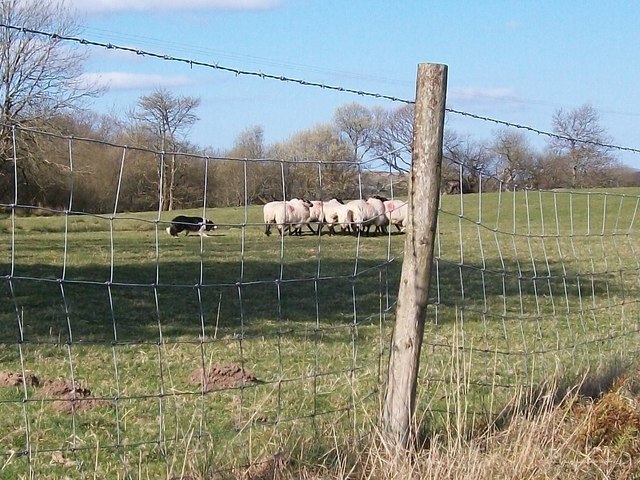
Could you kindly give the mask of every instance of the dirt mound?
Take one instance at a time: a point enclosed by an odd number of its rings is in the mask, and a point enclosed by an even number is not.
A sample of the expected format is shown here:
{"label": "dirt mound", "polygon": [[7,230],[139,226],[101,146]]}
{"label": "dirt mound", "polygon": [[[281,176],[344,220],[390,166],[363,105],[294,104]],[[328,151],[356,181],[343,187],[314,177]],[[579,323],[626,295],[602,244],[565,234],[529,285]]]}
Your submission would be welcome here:
{"label": "dirt mound", "polygon": [[74,393],[77,398],[90,396],[90,390],[81,386],[76,383],[75,385],[70,381],[66,379],[59,379],[57,380],[49,380],[45,381],[40,391],[42,396],[51,397],[67,397],[74,398]]}
{"label": "dirt mound", "polygon": [[201,368],[194,370],[189,376],[189,383],[195,385],[199,385],[203,387],[204,391],[208,391],[220,389],[238,387],[242,385],[257,383],[258,381],[255,375],[250,371],[236,364],[215,364],[205,369]]}
{"label": "dirt mound", "polygon": [[57,399],[51,403],[53,410],[60,413],[71,413],[91,410],[97,407],[108,405],[111,403],[104,399],[92,397],[89,389],[78,384],[74,384],[70,381],[66,379],[59,379],[45,382],[39,392],[41,396]]}
{"label": "dirt mound", "polygon": [[24,376],[22,373],[6,372],[0,372],[0,387],[22,386],[24,384],[31,387],[36,387],[40,386],[40,380],[34,374],[28,373]]}

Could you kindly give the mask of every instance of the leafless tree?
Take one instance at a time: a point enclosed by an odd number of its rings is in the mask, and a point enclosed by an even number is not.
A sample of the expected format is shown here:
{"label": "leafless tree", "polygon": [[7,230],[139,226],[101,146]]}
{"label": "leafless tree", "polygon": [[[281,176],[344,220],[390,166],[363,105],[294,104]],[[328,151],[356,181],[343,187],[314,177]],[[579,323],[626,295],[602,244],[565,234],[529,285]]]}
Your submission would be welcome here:
{"label": "leafless tree", "polygon": [[163,179],[161,205],[161,209],[171,211],[174,207],[176,184],[179,165],[177,161],[178,147],[194,123],[199,119],[194,111],[200,104],[200,99],[196,97],[182,96],[176,96],[164,88],[155,89],[151,94],[140,97],[137,103],[137,108],[129,112],[130,118],[151,133],[154,139],[154,149],[167,153],[160,165],[164,164],[164,171],[158,176]]}
{"label": "leafless tree", "polygon": [[[11,26],[56,33],[61,36],[74,35],[80,28],[63,0],[1,0],[0,5],[0,22],[6,26],[0,28],[0,186],[0,198],[5,198],[11,191],[14,155],[18,158],[18,181],[33,200],[43,194],[36,181],[44,172],[32,152],[37,138],[25,133],[17,139],[17,151],[13,152],[12,126],[35,126],[41,128],[50,127],[49,120],[57,117],[60,113],[80,108],[82,99],[98,94],[99,90],[83,82],[80,77],[85,55],[79,48],[63,43],[59,36],[45,37]],[[54,170],[51,175],[61,173]]]}
{"label": "leafless tree", "polygon": [[351,144],[353,151],[353,160],[356,162],[361,162],[373,146],[373,137],[375,133],[375,121],[374,114],[366,107],[354,102],[338,107],[334,114],[334,123],[342,137],[346,139]]}
{"label": "leafless tree", "polygon": [[456,186],[451,192],[468,193],[477,191],[480,177],[481,175],[489,173],[492,161],[489,147],[485,142],[475,141],[469,136],[462,136],[451,130],[445,129],[443,148],[442,180],[451,187]]}
{"label": "leafless tree", "polygon": [[257,125],[245,129],[235,138],[233,149],[227,154],[232,157],[239,157],[251,159],[259,159],[263,158],[265,154],[264,131],[262,126]]}
{"label": "leafless tree", "polygon": [[[285,166],[285,192],[288,197],[297,196],[307,196],[317,198],[326,198],[332,196],[336,196],[344,198],[354,198],[358,193],[358,185],[357,178],[358,166],[352,155],[351,145],[342,138],[335,126],[328,124],[321,124],[293,135],[288,141],[277,144],[273,146],[270,153],[271,157],[290,161]],[[322,162],[318,171],[318,161]]]}
{"label": "leafless tree", "polygon": [[496,172],[498,177],[504,184],[506,188],[520,186],[537,187],[538,180],[537,176],[537,172],[539,168],[539,161],[538,156],[530,146],[527,141],[526,136],[521,132],[513,130],[501,130],[495,133],[494,139],[491,145],[491,149],[496,157]]}
{"label": "leafless tree", "polygon": [[382,109],[374,109],[375,127],[375,135],[372,141],[373,146],[372,151],[376,158],[383,162],[393,170],[401,172],[408,172],[410,167],[413,135],[414,106],[410,104],[406,104],[394,110],[390,111]]}
{"label": "leafless tree", "polygon": [[590,183],[605,170],[615,164],[616,160],[612,153],[612,149],[607,146],[611,140],[605,128],[601,125],[599,115],[596,109],[589,105],[584,105],[578,108],[568,111],[561,109],[557,110],[552,118],[553,132],[558,136],[551,139],[550,146],[551,150],[566,161],[571,169],[571,186],[575,188],[585,186]]}
{"label": "leafless tree", "polygon": [[262,204],[274,199],[275,192],[282,190],[282,184],[280,180],[280,168],[277,162],[266,158],[267,147],[264,140],[264,129],[260,126],[253,126],[242,131],[235,140],[233,148],[226,155],[239,160],[230,160],[221,165],[219,173],[224,175],[225,180],[224,184],[221,183],[219,187],[227,197],[234,199],[232,204],[243,204],[245,200],[252,204]]}

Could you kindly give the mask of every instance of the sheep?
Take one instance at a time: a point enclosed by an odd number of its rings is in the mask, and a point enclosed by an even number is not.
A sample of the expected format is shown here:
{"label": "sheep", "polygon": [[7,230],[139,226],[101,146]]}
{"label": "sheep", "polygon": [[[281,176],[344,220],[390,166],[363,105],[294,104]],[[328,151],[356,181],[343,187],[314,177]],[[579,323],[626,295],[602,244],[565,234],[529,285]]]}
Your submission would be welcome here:
{"label": "sheep", "polygon": [[277,220],[282,217],[282,213],[286,208],[286,201],[274,201],[266,203],[263,207],[263,217],[265,225],[265,235],[269,236],[271,233],[271,224],[276,224],[276,225],[282,235],[282,224]]}
{"label": "sheep", "polygon": [[352,225],[354,233],[363,232],[369,235],[371,226],[375,226],[375,233],[381,232],[386,234],[386,227],[388,220],[385,213],[384,201],[388,200],[380,196],[372,196],[365,200],[353,200],[347,204],[348,208],[351,212],[351,218],[350,222]]}
{"label": "sheep", "polygon": [[283,235],[284,231],[289,231],[289,235],[301,235],[302,231],[302,226],[308,223],[309,219],[309,209],[312,204],[306,200],[294,199],[287,201],[276,201],[265,204],[263,208],[263,217],[265,225],[265,233],[268,237],[271,233],[270,229],[272,224],[276,225],[281,235]]}
{"label": "sheep", "polygon": [[[312,202],[305,199],[300,199],[294,198],[288,201],[289,227],[289,235],[302,235],[302,229],[303,225],[306,225],[313,231],[309,224],[311,215],[311,210],[314,206]],[[292,225],[294,229],[291,229]]]}
{"label": "sheep", "polygon": [[[374,195],[366,200],[368,204],[372,206],[375,211],[375,216],[372,224],[375,225],[375,233],[387,233],[386,227],[389,223],[389,219],[385,216],[385,207],[384,202],[388,201],[388,199],[384,197],[378,195]],[[367,234],[370,227],[368,227]]]}
{"label": "sheep", "polygon": [[385,216],[387,217],[390,224],[395,225],[399,232],[404,232],[407,226],[408,214],[408,206],[407,202],[400,200],[389,200],[384,202],[385,210]]}
{"label": "sheep", "polygon": [[340,222],[344,229],[345,225],[350,225],[354,233],[364,232],[366,228],[367,233],[377,217],[377,214],[374,206],[369,203],[366,200],[360,199],[351,201],[346,204],[349,213],[348,217],[341,219]]}
{"label": "sheep", "polygon": [[[320,200],[311,200],[311,206],[309,209],[309,213],[308,228],[312,233],[317,234],[321,232],[323,226],[324,218],[324,202]],[[313,223],[318,224],[318,230],[315,232],[311,225]]]}
{"label": "sheep", "polygon": [[335,226],[340,225],[343,232],[348,229],[348,225],[350,224],[350,215],[347,206],[339,199],[334,198],[329,201],[323,202],[322,209],[323,210],[322,217],[322,225],[327,225],[329,229],[329,234],[331,235],[335,234]]}

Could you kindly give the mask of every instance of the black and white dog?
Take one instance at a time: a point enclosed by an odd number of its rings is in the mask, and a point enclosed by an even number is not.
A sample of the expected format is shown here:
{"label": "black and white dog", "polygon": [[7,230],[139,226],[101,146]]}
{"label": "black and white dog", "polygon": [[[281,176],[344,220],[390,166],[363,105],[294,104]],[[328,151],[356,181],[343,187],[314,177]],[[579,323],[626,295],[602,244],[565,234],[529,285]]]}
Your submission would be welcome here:
{"label": "black and white dog", "polygon": [[170,226],[166,228],[167,233],[173,237],[177,237],[179,233],[184,231],[186,237],[191,233],[196,233],[202,236],[208,236],[206,232],[217,229],[217,227],[214,222],[207,218],[179,215],[172,219]]}

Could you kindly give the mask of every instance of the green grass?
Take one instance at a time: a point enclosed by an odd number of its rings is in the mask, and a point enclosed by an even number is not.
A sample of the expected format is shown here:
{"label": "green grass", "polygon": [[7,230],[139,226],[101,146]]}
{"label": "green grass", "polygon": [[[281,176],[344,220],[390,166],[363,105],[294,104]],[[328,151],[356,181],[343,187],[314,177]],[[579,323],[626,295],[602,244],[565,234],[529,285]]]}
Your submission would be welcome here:
{"label": "green grass", "polygon": [[[0,300],[0,371],[29,371],[44,379],[73,378],[110,404],[74,414],[57,413],[51,398],[43,398],[39,388],[0,387],[1,477],[28,478],[29,472],[48,478],[94,478],[138,478],[179,477],[182,466],[205,479],[211,470],[260,461],[281,450],[313,462],[341,442],[363,433],[377,417],[400,274],[404,234],[359,239],[343,236],[265,237],[261,223],[261,207],[210,209],[206,213],[221,227],[209,238],[171,238],[163,231],[172,214],[151,212],[98,216],[23,217],[0,220],[0,273],[4,290]],[[611,192],[526,192],[472,195],[443,197],[436,249],[437,256],[421,362],[418,412],[430,432],[443,424],[462,429],[493,418],[521,387],[536,384],[559,372],[570,378],[607,362],[634,360],[638,338],[640,279],[637,208],[639,189]],[[258,384],[204,393],[188,379],[196,368],[217,363],[241,363],[261,380]],[[200,214],[199,209],[179,213]]]}

